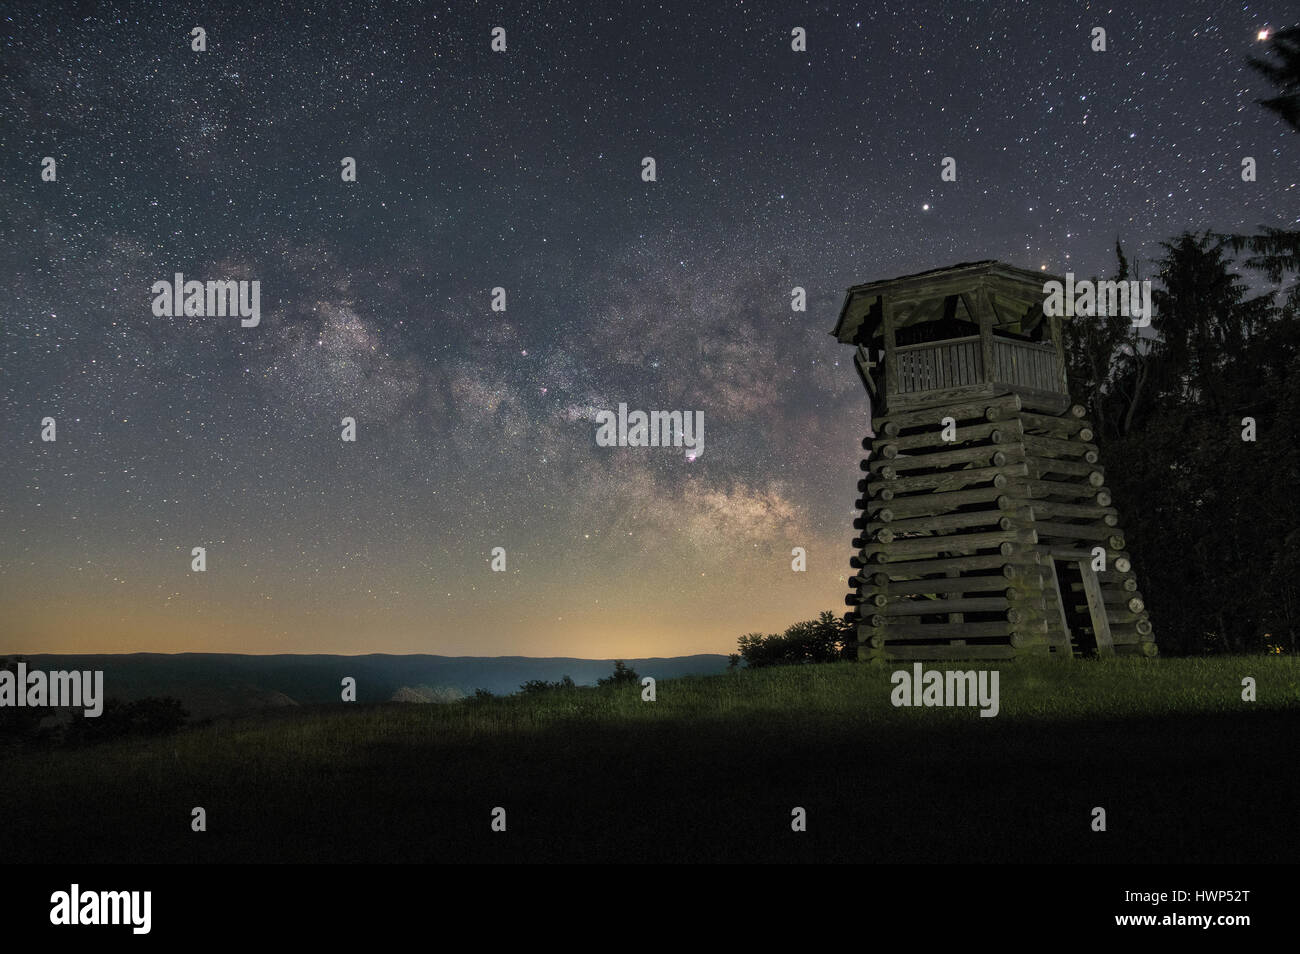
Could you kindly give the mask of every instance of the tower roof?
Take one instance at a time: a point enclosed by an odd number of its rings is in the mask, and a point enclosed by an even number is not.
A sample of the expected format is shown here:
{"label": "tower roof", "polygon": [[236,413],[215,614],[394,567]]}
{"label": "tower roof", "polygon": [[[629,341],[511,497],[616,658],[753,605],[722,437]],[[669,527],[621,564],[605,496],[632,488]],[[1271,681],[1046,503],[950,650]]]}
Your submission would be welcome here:
{"label": "tower roof", "polygon": [[972,321],[979,306],[975,298],[986,295],[995,326],[1012,327],[1026,333],[1042,321],[1043,286],[1046,281],[1062,279],[1050,273],[1026,269],[993,260],[982,260],[933,269],[913,274],[856,285],[849,289],[833,333],[841,343],[865,342],[881,334],[884,311],[882,304],[887,299],[890,306],[893,326],[897,328],[948,317],[959,307],[964,307]]}

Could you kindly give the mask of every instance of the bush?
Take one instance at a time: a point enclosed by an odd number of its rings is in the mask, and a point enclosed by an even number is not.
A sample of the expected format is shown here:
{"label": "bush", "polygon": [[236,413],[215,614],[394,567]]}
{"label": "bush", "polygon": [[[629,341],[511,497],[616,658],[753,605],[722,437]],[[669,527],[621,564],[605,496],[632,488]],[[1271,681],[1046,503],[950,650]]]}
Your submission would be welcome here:
{"label": "bush", "polygon": [[842,622],[829,611],[824,611],[817,619],[795,623],[781,635],[752,633],[739,637],[740,654],[750,669],[776,665],[830,662],[843,658],[852,642],[853,632],[851,625]]}
{"label": "bush", "polygon": [[567,673],[559,682],[550,682],[538,679],[526,681],[520,688],[523,694],[532,694],[559,690],[574,689],[576,685]]}
{"label": "bush", "polygon": [[616,660],[613,673],[608,677],[598,679],[598,685],[602,686],[632,684],[638,683],[640,678],[634,670],[626,666],[622,660]]}
{"label": "bush", "polygon": [[126,704],[115,698],[106,699],[101,715],[87,718],[82,711],[75,712],[67,730],[67,740],[76,743],[94,743],[133,735],[156,736],[170,733],[182,728],[189,716],[179,699],[168,697],[147,697]]}
{"label": "bush", "polygon": [[[45,716],[50,715],[53,710],[38,708],[6,706],[0,708],[0,738],[22,741],[35,737],[38,733],[40,723]],[[0,660],[0,669],[7,670],[17,676],[18,663],[31,663],[26,657],[16,656],[11,659]],[[17,691],[24,692],[26,687],[18,686]]]}

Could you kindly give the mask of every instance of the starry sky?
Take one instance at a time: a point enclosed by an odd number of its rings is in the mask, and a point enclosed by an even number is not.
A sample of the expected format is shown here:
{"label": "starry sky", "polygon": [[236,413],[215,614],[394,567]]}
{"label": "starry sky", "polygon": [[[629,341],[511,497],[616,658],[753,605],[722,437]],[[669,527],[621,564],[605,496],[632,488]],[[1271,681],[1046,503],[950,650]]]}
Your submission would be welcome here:
{"label": "starry sky", "polygon": [[[1245,63],[1286,5],[1215,2],[589,3],[317,5],[6,4],[0,117],[0,652],[301,652],[634,657],[733,651],[739,634],[772,631],[843,605],[868,404],[847,349],[829,335],[848,285],[986,257],[1080,276],[1112,272],[1114,240],[1148,262],[1162,240],[1187,229],[1247,230],[1300,223],[1300,139],[1254,101],[1273,92]],[[595,413],[623,402],[633,409],[703,410],[706,445],[693,462],[678,449],[597,447]],[[261,281],[261,325],[220,317],[154,317],[150,287],[173,277]],[[207,572],[190,571],[192,547],[207,547]],[[357,419],[357,442],[340,441],[342,417]],[[1257,158],[1258,181],[1240,181],[1245,155]],[[957,181],[940,181],[942,157],[957,159]],[[1106,28],[1108,51],[1090,50],[1092,27]],[[791,28],[807,29],[807,52],[791,51]],[[342,157],[357,159],[357,182],[341,181]],[[791,311],[792,287],[807,289],[807,312]],[[807,572],[791,571],[792,547],[807,549]],[[57,442],[39,439],[44,416],[57,419]],[[190,50],[192,27],[207,30],[207,52]],[[491,548],[506,548],[506,572],[490,570]],[[56,158],[57,181],[41,181],[42,157]],[[506,52],[490,50],[494,26],[506,29]],[[489,307],[496,286],[508,291],[504,314]],[[645,156],[656,159],[657,182],[641,181]]]}

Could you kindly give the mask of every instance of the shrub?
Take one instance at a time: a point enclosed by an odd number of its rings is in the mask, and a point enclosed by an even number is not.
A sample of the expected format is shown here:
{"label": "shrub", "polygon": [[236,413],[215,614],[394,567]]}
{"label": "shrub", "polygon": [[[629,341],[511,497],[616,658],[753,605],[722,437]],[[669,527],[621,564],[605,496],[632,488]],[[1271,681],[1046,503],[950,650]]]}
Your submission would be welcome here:
{"label": "shrub", "polygon": [[530,680],[522,684],[520,688],[522,693],[529,694],[559,690],[574,689],[576,685],[570,676],[565,674],[559,682],[550,682],[538,679]]}
{"label": "shrub", "polygon": [[740,654],[749,668],[807,663],[830,662],[843,658],[853,636],[851,626],[839,620],[829,611],[824,611],[817,619],[793,624],[782,635],[753,633],[739,637]]}
{"label": "shrub", "polygon": [[[0,738],[7,738],[17,740],[25,740],[35,736],[38,732],[40,723],[44,717],[50,714],[51,710],[37,708],[10,706],[0,707]],[[30,662],[24,656],[16,656],[11,659],[0,659],[0,668],[13,673],[16,680],[18,663]],[[18,687],[19,692],[25,691],[25,687]]]}
{"label": "shrub", "polygon": [[626,666],[622,660],[616,660],[613,673],[608,677],[598,679],[598,685],[604,686],[613,685],[620,685],[639,682],[640,677],[634,670]]}
{"label": "shrub", "polygon": [[101,715],[87,718],[82,711],[74,712],[71,723],[67,727],[67,740],[76,743],[92,743],[133,735],[156,736],[170,733],[182,728],[189,716],[179,699],[169,697],[148,697],[126,703],[114,698],[106,699]]}

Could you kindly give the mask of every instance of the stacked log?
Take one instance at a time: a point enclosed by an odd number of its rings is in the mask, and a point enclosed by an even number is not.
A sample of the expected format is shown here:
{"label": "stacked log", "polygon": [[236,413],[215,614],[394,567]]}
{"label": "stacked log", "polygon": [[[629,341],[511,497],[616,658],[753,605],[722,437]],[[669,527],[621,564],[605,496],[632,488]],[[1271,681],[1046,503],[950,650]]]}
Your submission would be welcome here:
{"label": "stacked log", "polygon": [[[1101,653],[1155,655],[1156,649],[1151,627],[1088,420],[1078,405],[1062,416],[1026,412],[1016,393],[972,402],[888,414],[873,420],[874,437],[867,438],[856,529],[853,590],[846,599],[857,629],[861,659],[1003,659],[1037,654],[1067,659],[1087,648]],[[1063,561],[1088,567],[1063,593],[1054,566]],[[1070,628],[1066,607],[1091,623]],[[1098,548],[1105,553],[1105,568],[1092,573]],[[945,441],[944,419],[951,419]]]}

